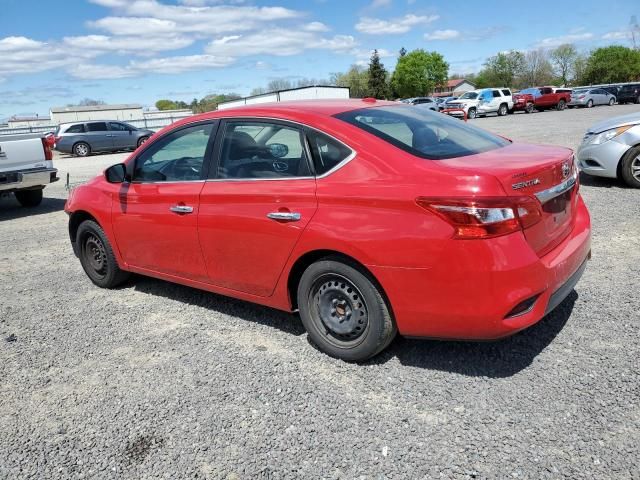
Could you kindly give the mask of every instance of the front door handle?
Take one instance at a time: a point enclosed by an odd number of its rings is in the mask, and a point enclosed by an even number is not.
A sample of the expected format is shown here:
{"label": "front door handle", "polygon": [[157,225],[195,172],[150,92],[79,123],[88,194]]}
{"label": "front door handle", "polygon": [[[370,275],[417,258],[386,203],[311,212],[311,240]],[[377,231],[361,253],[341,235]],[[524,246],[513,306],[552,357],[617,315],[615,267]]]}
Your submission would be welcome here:
{"label": "front door handle", "polygon": [[177,205],[170,207],[170,211],[175,213],[182,214],[186,214],[193,213],[193,207],[185,205]]}
{"label": "front door handle", "polygon": [[301,214],[296,212],[271,212],[267,214],[267,217],[274,220],[285,221],[299,221],[301,218]]}

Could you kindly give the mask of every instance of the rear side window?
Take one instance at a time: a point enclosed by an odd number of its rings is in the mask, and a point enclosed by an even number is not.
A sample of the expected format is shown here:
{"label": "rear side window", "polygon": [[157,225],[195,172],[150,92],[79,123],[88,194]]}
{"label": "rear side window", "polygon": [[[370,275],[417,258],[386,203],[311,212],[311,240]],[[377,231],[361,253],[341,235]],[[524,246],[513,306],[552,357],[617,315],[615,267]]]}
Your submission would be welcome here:
{"label": "rear side window", "polygon": [[98,132],[107,131],[107,126],[106,122],[94,122],[92,123],[88,123],[87,126],[87,131],[92,132]]}
{"label": "rear side window", "polygon": [[506,96],[511,96],[511,94],[510,90],[506,89],[502,90],[503,95]]}
{"label": "rear side window", "polygon": [[502,97],[501,96],[500,91],[496,90],[493,90],[492,93],[493,97],[496,98]]}
{"label": "rear side window", "polygon": [[397,147],[418,157],[435,160],[460,157],[484,152],[507,146],[509,141],[445,115],[420,108],[397,105],[354,110],[341,113],[335,117],[356,126]]}
{"label": "rear side window", "polygon": [[65,133],[83,133],[85,132],[85,128],[84,124],[74,124],[76,125],[72,125],[68,128],[67,129]]}
{"label": "rear side window", "polygon": [[307,136],[313,160],[316,175],[320,176],[327,173],[352,155],[353,151],[348,147],[336,140],[326,135],[314,130],[308,130]]}

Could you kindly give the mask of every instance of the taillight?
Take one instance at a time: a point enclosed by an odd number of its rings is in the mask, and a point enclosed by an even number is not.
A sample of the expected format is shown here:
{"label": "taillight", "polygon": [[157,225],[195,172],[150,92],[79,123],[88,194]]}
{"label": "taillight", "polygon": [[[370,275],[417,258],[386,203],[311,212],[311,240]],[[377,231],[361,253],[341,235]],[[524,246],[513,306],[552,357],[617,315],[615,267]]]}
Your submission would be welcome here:
{"label": "taillight", "polygon": [[449,223],[454,229],[453,239],[477,239],[497,237],[526,229],[538,222],[542,216],[540,209],[539,202],[531,197],[521,197],[439,198],[420,197],[416,200],[417,204],[423,208],[434,213]]}
{"label": "taillight", "polygon": [[41,138],[45,156],[45,160],[53,160],[53,153],[52,151],[50,142],[47,137]]}

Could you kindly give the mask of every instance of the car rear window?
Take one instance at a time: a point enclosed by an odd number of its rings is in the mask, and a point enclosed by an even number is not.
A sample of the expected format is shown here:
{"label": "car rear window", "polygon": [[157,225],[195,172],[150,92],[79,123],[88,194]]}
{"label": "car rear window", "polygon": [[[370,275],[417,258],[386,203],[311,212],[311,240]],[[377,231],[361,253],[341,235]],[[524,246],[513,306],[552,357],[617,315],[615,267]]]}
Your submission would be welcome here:
{"label": "car rear window", "polygon": [[85,131],[84,124],[75,124],[67,128],[65,133],[84,133]]}
{"label": "car rear window", "polygon": [[485,152],[507,146],[509,142],[500,137],[443,114],[410,106],[399,105],[359,109],[338,114],[334,116],[359,128],[405,151],[422,158],[435,160],[461,157]]}

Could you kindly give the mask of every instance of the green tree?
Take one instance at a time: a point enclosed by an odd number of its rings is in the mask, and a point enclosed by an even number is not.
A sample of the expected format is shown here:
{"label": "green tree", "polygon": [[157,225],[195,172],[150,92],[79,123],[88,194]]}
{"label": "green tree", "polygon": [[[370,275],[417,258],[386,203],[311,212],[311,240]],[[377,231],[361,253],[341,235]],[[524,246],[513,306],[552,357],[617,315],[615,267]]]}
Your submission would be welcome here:
{"label": "green tree", "polygon": [[522,75],[525,67],[525,57],[523,53],[518,51],[513,50],[508,52],[501,52],[494,56],[488,58],[484,65],[484,67],[478,75],[491,86],[499,86],[510,87],[514,85],[514,80]]}
{"label": "green tree", "polygon": [[155,105],[158,110],[169,110],[176,109],[176,104],[174,101],[166,99],[161,99],[156,102]]}
{"label": "green tree", "polygon": [[335,73],[331,75],[331,83],[337,86],[346,87],[350,88],[350,94],[351,98],[362,98],[367,96],[368,88],[368,70],[363,67],[353,64],[347,72],[343,73]]}
{"label": "green tree", "polygon": [[368,95],[378,99],[386,99],[389,94],[389,90],[387,80],[388,73],[384,66],[380,61],[380,59],[377,48],[372,54],[370,61],[368,73]]}
{"label": "green tree", "polygon": [[563,86],[567,86],[571,80],[575,78],[576,62],[578,59],[579,55],[575,47],[571,44],[563,44],[550,51],[550,59],[555,71],[555,72]]}
{"label": "green tree", "polygon": [[443,85],[447,80],[449,64],[445,61],[443,56],[436,52],[428,52],[422,49],[416,49],[398,58],[398,62],[391,79],[391,85],[395,95],[402,97],[410,97],[424,95],[431,93],[436,86]]}
{"label": "green tree", "polygon": [[640,76],[640,51],[622,46],[610,46],[596,49],[588,56],[585,72],[585,82],[593,84],[604,83],[627,82],[637,80]]}

